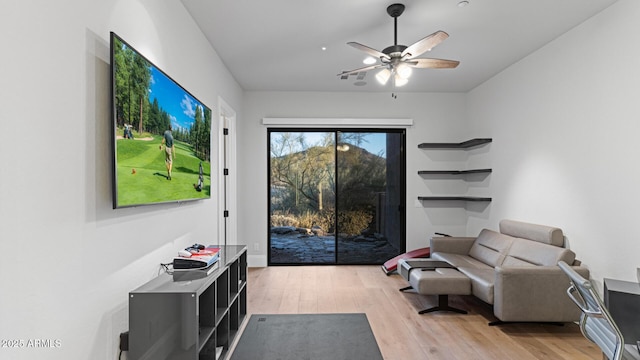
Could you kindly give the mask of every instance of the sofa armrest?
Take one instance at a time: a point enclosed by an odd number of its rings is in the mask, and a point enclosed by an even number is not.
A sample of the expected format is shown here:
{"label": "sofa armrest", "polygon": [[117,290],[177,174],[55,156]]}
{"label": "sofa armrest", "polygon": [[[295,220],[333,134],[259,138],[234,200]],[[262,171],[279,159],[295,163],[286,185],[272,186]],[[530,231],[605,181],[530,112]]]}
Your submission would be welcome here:
{"label": "sofa armrest", "polygon": [[432,254],[436,252],[452,253],[455,254],[468,255],[469,252],[476,238],[477,237],[433,237],[430,241],[430,253]]}
{"label": "sofa armrest", "polygon": [[[503,321],[567,322],[577,321],[580,316],[580,311],[565,293],[570,284],[569,279],[558,266],[539,266],[505,267],[497,266],[495,270],[494,303],[494,313],[497,318]],[[580,274],[588,278],[590,272],[586,267],[573,267]]]}

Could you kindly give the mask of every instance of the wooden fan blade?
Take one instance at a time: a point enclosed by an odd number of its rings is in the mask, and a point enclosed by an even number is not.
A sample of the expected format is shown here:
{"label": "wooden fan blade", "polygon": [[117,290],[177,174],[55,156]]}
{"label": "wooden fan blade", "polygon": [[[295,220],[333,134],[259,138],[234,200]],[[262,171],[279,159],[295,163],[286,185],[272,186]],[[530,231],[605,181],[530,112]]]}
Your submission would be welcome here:
{"label": "wooden fan blade", "polygon": [[348,71],[344,71],[341,73],[336,75],[341,76],[355,74],[361,72],[366,71],[385,66],[386,65],[380,64],[375,64],[377,65],[372,65],[356,69]]}
{"label": "wooden fan blade", "polygon": [[412,59],[406,62],[406,64],[415,68],[432,68],[436,69],[451,68],[455,68],[459,65],[460,61],[426,58],[419,59]]}
{"label": "wooden fan blade", "polygon": [[404,50],[401,55],[403,57],[407,56],[408,60],[409,59],[416,57],[430,50],[437,45],[449,37],[447,33],[443,31],[438,31],[432,34],[431,34],[411,45]]}
{"label": "wooden fan blade", "polygon": [[369,47],[356,42],[348,42],[347,44],[357,49],[365,52],[372,56],[377,57],[375,58],[380,58],[391,59],[388,55]]}

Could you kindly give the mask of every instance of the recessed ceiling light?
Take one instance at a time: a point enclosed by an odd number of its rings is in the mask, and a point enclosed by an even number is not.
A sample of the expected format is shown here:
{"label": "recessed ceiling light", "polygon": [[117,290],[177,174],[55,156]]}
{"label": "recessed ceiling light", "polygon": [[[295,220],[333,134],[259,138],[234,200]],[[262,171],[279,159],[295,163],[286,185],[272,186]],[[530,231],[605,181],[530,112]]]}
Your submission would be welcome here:
{"label": "recessed ceiling light", "polygon": [[370,56],[368,57],[366,57],[363,61],[364,64],[369,65],[375,64],[377,60],[374,58]]}
{"label": "recessed ceiling light", "polygon": [[457,5],[459,7],[464,7],[468,5],[469,5],[469,1],[465,0],[461,1],[459,1]]}
{"label": "recessed ceiling light", "polygon": [[321,48],[322,51],[326,51],[327,49],[327,47],[323,46]]}

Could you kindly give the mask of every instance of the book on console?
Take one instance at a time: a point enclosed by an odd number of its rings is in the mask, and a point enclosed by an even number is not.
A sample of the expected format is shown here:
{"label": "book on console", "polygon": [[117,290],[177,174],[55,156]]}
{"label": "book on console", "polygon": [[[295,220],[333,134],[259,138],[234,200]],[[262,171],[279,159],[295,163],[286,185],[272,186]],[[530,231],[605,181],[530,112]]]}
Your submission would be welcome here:
{"label": "book on console", "polygon": [[212,273],[219,268],[219,262],[216,262],[210,266],[206,268],[188,269],[174,269],[171,273],[173,280],[177,282],[182,281],[191,281],[206,278]]}
{"label": "book on console", "polygon": [[204,269],[209,267],[218,261],[220,253],[220,248],[209,247],[196,252],[192,252],[192,255],[189,257],[185,257],[179,256],[174,258],[173,263],[173,269],[176,270]]}

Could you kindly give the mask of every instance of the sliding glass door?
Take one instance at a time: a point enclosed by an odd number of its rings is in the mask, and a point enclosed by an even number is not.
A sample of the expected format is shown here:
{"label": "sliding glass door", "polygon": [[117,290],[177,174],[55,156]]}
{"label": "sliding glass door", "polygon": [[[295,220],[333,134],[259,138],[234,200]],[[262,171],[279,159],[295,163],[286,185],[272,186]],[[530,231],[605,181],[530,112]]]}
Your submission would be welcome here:
{"label": "sliding glass door", "polygon": [[405,251],[405,225],[404,130],[346,130],[270,129],[268,133],[269,155],[269,264],[379,264]]}
{"label": "sliding glass door", "polygon": [[334,132],[316,131],[269,131],[269,169],[270,173],[269,198],[269,264],[334,264],[336,255],[334,218],[335,214],[335,136]]}
{"label": "sliding glass door", "polygon": [[336,162],[337,192],[337,264],[379,264],[405,251],[404,236],[404,157],[402,153],[404,136],[402,132],[350,132],[337,132]]}

